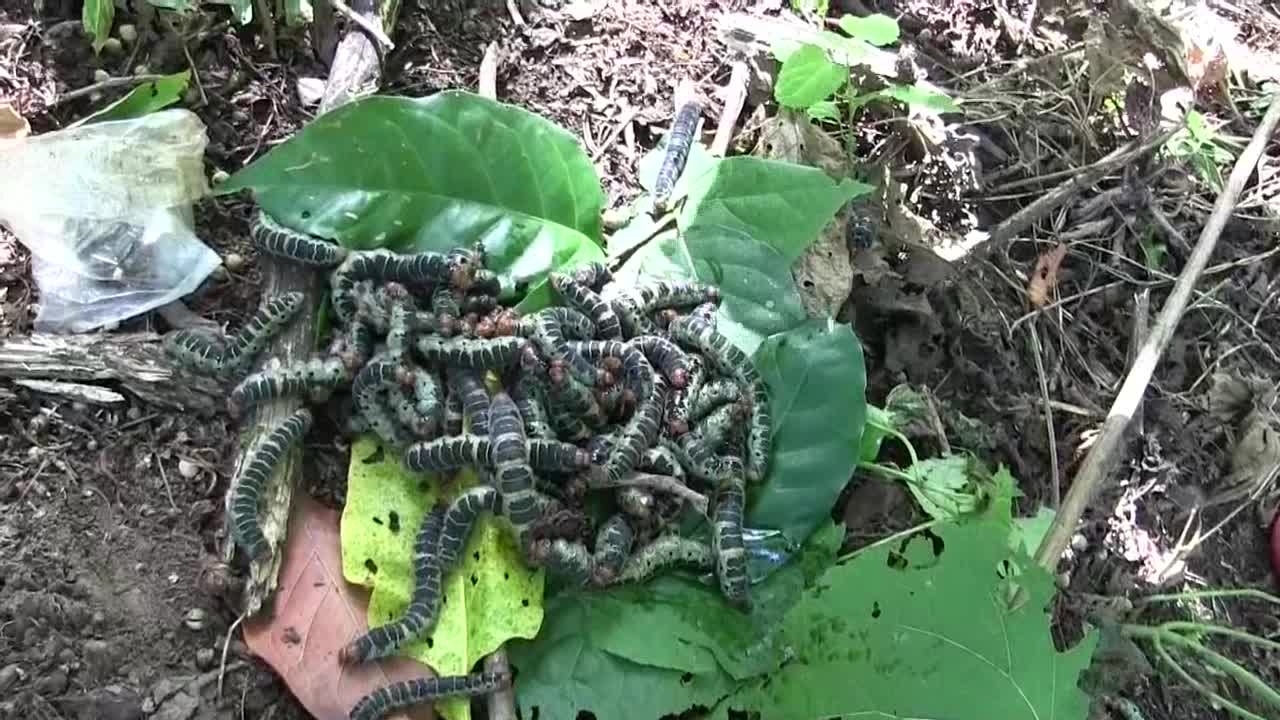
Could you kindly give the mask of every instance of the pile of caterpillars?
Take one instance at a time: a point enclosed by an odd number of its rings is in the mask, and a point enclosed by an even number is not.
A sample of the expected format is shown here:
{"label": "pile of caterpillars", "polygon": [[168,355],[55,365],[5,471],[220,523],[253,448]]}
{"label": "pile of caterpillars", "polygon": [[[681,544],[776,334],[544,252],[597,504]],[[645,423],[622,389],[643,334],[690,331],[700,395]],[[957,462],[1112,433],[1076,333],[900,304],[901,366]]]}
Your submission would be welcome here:
{"label": "pile of caterpillars", "polygon": [[[341,654],[345,663],[365,662],[388,656],[430,632],[438,615],[443,577],[452,570],[475,522],[486,511],[507,521],[527,563],[567,582],[590,588],[643,580],[676,565],[714,571],[726,600],[746,612],[751,606],[742,526],[747,485],[765,479],[770,455],[771,422],[767,389],[748,357],[716,330],[717,288],[694,282],[655,281],[622,287],[601,263],[589,263],[548,277],[560,304],[523,316],[503,304],[504,291],[480,248],[401,254],[386,250],[353,251],[284,227],[260,212],[252,224],[252,239],[261,253],[328,271],[334,333],[326,350],[290,364],[276,364],[241,377],[230,394],[229,408],[237,418],[274,399],[295,395],[316,406],[349,394],[351,431],[371,433],[411,471],[449,474],[465,466],[476,470],[482,482],[429,512],[415,541],[415,587],[405,615],[354,640]],[[169,333],[165,346],[175,362],[233,380],[251,370],[260,351],[295,316],[302,298],[288,295],[268,300],[243,329],[226,338],[188,329]],[[282,456],[310,430],[314,411],[304,406],[261,440],[232,487],[230,523],[234,539],[250,558],[271,552],[257,521],[259,495]],[[370,720],[412,703],[490,692],[509,680],[489,673],[392,685],[372,693],[352,710],[352,720]],[[668,491],[676,485],[696,496],[705,493],[711,544],[674,533],[676,516],[688,510],[687,494]],[[581,508],[591,493],[609,496],[612,509],[594,529]]]}

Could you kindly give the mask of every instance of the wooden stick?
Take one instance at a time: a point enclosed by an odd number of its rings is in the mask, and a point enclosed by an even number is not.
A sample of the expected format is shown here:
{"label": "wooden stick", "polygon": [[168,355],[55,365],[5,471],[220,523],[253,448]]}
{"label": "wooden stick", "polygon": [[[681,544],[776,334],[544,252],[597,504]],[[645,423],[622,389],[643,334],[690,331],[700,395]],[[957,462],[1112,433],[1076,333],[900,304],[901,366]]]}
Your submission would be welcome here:
{"label": "wooden stick", "polygon": [[[263,491],[263,506],[259,524],[273,551],[251,563],[244,591],[244,614],[249,621],[266,606],[277,585],[292,503],[300,468],[300,449],[295,447],[284,457]],[[322,283],[319,274],[307,267],[264,257],[265,268],[263,290],[266,297],[289,291],[302,291],[305,296],[301,311],[288,330],[277,337],[265,354],[273,358],[270,362],[290,362],[306,356],[312,348],[316,310],[320,304]],[[367,34],[353,27],[339,42],[319,110],[318,116],[345,104],[381,85],[381,57]],[[253,421],[242,434],[242,447],[233,476],[237,478],[259,440],[301,406],[300,399],[287,398],[260,406]],[[383,0],[378,7],[370,0],[354,2],[355,11],[380,24],[388,34],[394,26],[399,8],[399,0]],[[223,546],[223,560],[230,564],[236,551],[227,526],[226,539]],[[228,505],[234,491],[234,481],[226,496]]]}
{"label": "wooden stick", "polygon": [[725,87],[724,108],[719,120],[716,133],[709,151],[713,156],[722,157],[726,154],[747,96],[747,86],[750,72],[746,62],[740,60],[733,62],[731,75],[728,83]]}
{"label": "wooden stick", "polygon": [[176,367],[164,355],[159,334],[149,333],[64,335],[38,333],[0,340],[0,378],[47,380],[83,383],[109,383],[116,384],[146,402],[177,411],[209,417],[225,411],[226,388],[210,378],[190,373]]}
{"label": "wooden stick", "polygon": [[496,100],[496,78],[499,62],[498,41],[493,40],[486,47],[480,64],[478,76],[478,94],[490,100]]}
{"label": "wooden stick", "polygon": [[1123,383],[1104,424],[1102,431],[1078,472],[1064,501],[1035,555],[1036,563],[1053,573],[1079,520],[1109,471],[1130,420],[1141,401],[1156,366],[1173,335],[1199,279],[1208,264],[1223,229],[1238,201],[1239,196],[1258,163],[1268,140],[1280,121],[1280,96],[1271,104],[1249,143],[1239,157],[1203,231]]}

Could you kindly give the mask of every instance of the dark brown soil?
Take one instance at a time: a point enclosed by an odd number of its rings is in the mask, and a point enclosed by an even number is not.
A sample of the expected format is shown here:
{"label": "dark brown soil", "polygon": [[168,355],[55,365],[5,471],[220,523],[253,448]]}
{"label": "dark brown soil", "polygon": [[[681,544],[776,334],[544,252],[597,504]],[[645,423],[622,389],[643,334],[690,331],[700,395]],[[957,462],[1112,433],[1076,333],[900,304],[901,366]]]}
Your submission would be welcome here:
{"label": "dark brown soil", "polygon": [[[227,634],[236,616],[207,585],[222,533],[222,499],[236,445],[230,420],[196,420],[139,403],[106,409],[37,393],[0,382],[0,718],[306,718],[306,714],[274,674]],[[928,387],[951,442],[1011,468],[1024,493],[1018,508],[1028,514],[1066,491],[1090,437],[1097,431],[1128,367],[1134,292],[1150,286],[1153,317],[1172,284],[1107,254],[1110,240],[1072,245],[1058,278],[1059,311],[1030,317],[1025,288],[1036,259],[1051,243],[1019,240],[950,268],[920,247],[899,252],[888,231],[861,264],[844,314],[866,346],[869,402],[881,404],[898,383]],[[1061,578],[1060,631],[1064,644],[1077,637],[1092,595],[1138,597],[1161,588],[1273,588],[1265,531],[1268,503],[1253,502],[1191,553],[1183,570],[1153,585],[1150,571],[1183,534],[1188,507],[1221,491],[1237,432],[1209,415],[1207,372],[1221,371],[1272,379],[1280,377],[1280,321],[1271,309],[1280,259],[1258,256],[1276,244],[1263,223],[1240,221],[1228,228],[1213,262],[1243,261],[1200,285],[1212,298],[1188,313],[1156,373],[1137,432],[1125,443],[1119,465],[1083,523]],[[385,93],[420,97],[448,88],[475,89],[484,46],[496,39],[501,49],[498,97],[543,114],[577,134],[597,164],[613,208],[637,195],[636,164],[667,129],[675,84],[687,76],[711,91],[729,76],[726,58],[714,34],[717,14],[755,5],[744,0],[642,2],[607,0],[584,16],[537,13],[529,2],[520,27],[499,2],[459,12],[405,4]],[[55,104],[60,94],[89,85],[98,67],[115,75],[144,63],[151,72],[180,72],[191,54],[201,82],[183,101],[209,126],[208,170],[234,172],[298,130],[315,111],[298,100],[298,78],[325,76],[304,35],[281,31],[274,59],[251,28],[229,28],[221,5],[193,17],[185,53],[173,30],[120,11],[117,20],[143,27],[137,51],[95,58],[78,24],[79,4],[48,2],[43,17],[8,6],[0,8],[0,101],[10,100],[38,133],[60,128],[122,93]],[[1046,48],[1022,48],[989,3],[905,1],[861,4],[899,17],[932,81],[962,89],[998,75],[995,67]],[[197,207],[197,232],[225,258],[241,255],[244,267],[219,273],[188,302],[193,310],[228,327],[241,324],[258,301],[259,272],[245,237],[249,208],[240,200],[218,200]],[[923,192],[904,204],[957,233],[994,224],[1027,201],[985,198],[964,180],[1004,169],[991,156],[977,169],[957,155],[913,156],[908,150],[888,164],[914,163]],[[853,547],[919,521],[903,489],[858,476],[841,502]],[[0,229],[0,338],[29,332],[38,299],[25,249]],[[1222,716],[1167,673],[1122,689],[1148,720],[1200,720]],[[1209,605],[1204,610],[1226,624],[1267,638],[1280,630],[1280,614],[1257,605]],[[335,443],[314,447],[313,492],[340,498],[345,455]],[[1017,159],[1026,126],[1055,122],[1029,107],[1027,120],[983,130]],[[1280,683],[1280,655],[1241,650],[1235,657],[1274,685]],[[1213,198],[1179,221],[1193,243]],[[1091,159],[1127,141],[1124,136],[1089,137]],[[1214,528],[1239,502],[1204,510],[1199,528]],[[1051,441],[1043,412],[1045,393],[1057,402]],[[1176,276],[1186,254],[1173,247],[1164,272]],[[1112,509],[1131,502],[1137,512],[1118,523]],[[1067,15],[1054,29],[1068,34],[1081,26]],[[164,325],[146,316],[123,329]],[[872,149],[882,138],[873,130],[859,140]],[[1019,17],[1026,3],[1001,3]],[[921,454],[940,449],[925,438]],[[1118,250],[1140,258],[1137,246]]]}

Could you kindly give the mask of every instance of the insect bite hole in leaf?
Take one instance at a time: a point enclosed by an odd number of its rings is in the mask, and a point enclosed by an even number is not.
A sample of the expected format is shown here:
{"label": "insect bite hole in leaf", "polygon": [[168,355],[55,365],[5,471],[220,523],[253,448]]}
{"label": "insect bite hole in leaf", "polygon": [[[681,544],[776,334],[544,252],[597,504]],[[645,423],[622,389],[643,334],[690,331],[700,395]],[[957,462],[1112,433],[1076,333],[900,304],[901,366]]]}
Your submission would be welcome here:
{"label": "insect bite hole in leaf", "polygon": [[308,210],[301,210],[300,217],[304,220],[309,220],[311,217],[311,212]]}
{"label": "insect bite hole in leaf", "polygon": [[378,517],[376,516],[372,516],[371,518],[373,522],[379,525],[383,525],[384,524],[382,520]]}
{"label": "insect bite hole in leaf", "polygon": [[433,636],[428,636],[426,639],[426,643],[428,648],[432,648],[434,647],[434,643]]}
{"label": "insect bite hole in leaf", "polygon": [[388,512],[389,518],[389,528],[391,532],[398,533],[400,529],[399,517],[396,511],[393,510]]}
{"label": "insect bite hole in leaf", "polygon": [[527,607],[526,608],[530,606],[530,602],[527,598],[523,598],[521,602],[523,607]]}
{"label": "insect bite hole in leaf", "polygon": [[364,566],[368,569],[370,573],[375,574],[379,571],[376,562],[371,558],[367,558],[364,562]]}
{"label": "insect bite hole in leaf", "polygon": [[873,608],[870,616],[874,619],[878,619],[881,614],[881,610],[878,601],[874,601],[873,604]]}
{"label": "insect bite hole in leaf", "polygon": [[478,584],[478,576],[474,574],[470,575],[470,580],[473,586],[479,585]]}

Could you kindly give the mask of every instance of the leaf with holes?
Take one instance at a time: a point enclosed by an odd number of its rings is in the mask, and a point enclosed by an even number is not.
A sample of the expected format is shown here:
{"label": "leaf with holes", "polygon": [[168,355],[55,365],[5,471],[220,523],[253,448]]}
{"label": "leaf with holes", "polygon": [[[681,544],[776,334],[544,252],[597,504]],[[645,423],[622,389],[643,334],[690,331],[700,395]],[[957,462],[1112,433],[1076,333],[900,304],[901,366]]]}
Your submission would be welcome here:
{"label": "leaf with holes", "polygon": [[[1093,630],[1066,653],[1055,650],[1049,611],[1054,590],[1053,578],[1022,553],[1010,550],[1008,516],[935,525],[936,540],[920,534],[905,543],[878,546],[830,569],[783,620],[781,633],[796,656],[765,681],[752,681],[718,706],[713,716],[726,719],[736,711],[751,711],[761,717],[811,718],[840,717],[904,717],[985,720],[992,718],[1055,718],[1059,720],[1082,720],[1088,715],[1089,697],[1077,687],[1077,678],[1089,665],[1099,637]],[[1022,569],[1017,581],[1027,592],[1027,599],[1012,610],[1003,602],[1009,587],[999,571],[1011,562]]]}
{"label": "leaf with holes", "polygon": [[385,247],[400,251],[446,251],[481,241],[489,255],[489,265],[502,276],[504,288],[524,286],[536,292],[558,260],[570,257],[602,259],[600,217],[605,199],[592,163],[572,134],[534,113],[462,91],[445,91],[423,99],[375,96],[355,100],[317,118],[292,137],[231,177],[217,192],[252,191],[259,205],[284,225],[360,249]]}
{"label": "leaf with holes", "polygon": [[180,101],[188,86],[190,78],[190,69],[178,73],[162,76],[158,79],[144,82],[133,88],[128,94],[104,108],[83,119],[78,124],[136,118],[162,109]]}
{"label": "leaf with holes", "polygon": [[[544,574],[525,567],[505,522],[486,514],[476,523],[458,565],[447,573],[443,585],[444,597],[437,624],[428,636],[403,648],[400,654],[424,662],[441,675],[467,674],[481,657],[485,656],[511,638],[533,638],[543,621],[542,597]],[[397,456],[384,454],[376,439],[366,435],[352,445],[347,502],[342,515],[342,569],[347,581],[373,588],[369,606],[369,623],[376,626],[397,618],[407,605],[413,588],[412,545],[425,514],[440,492],[436,476],[405,473]],[[470,706],[466,699],[456,699],[437,704],[441,714],[450,720],[467,720]],[[476,483],[475,473],[464,471],[445,496],[447,500]]]}

